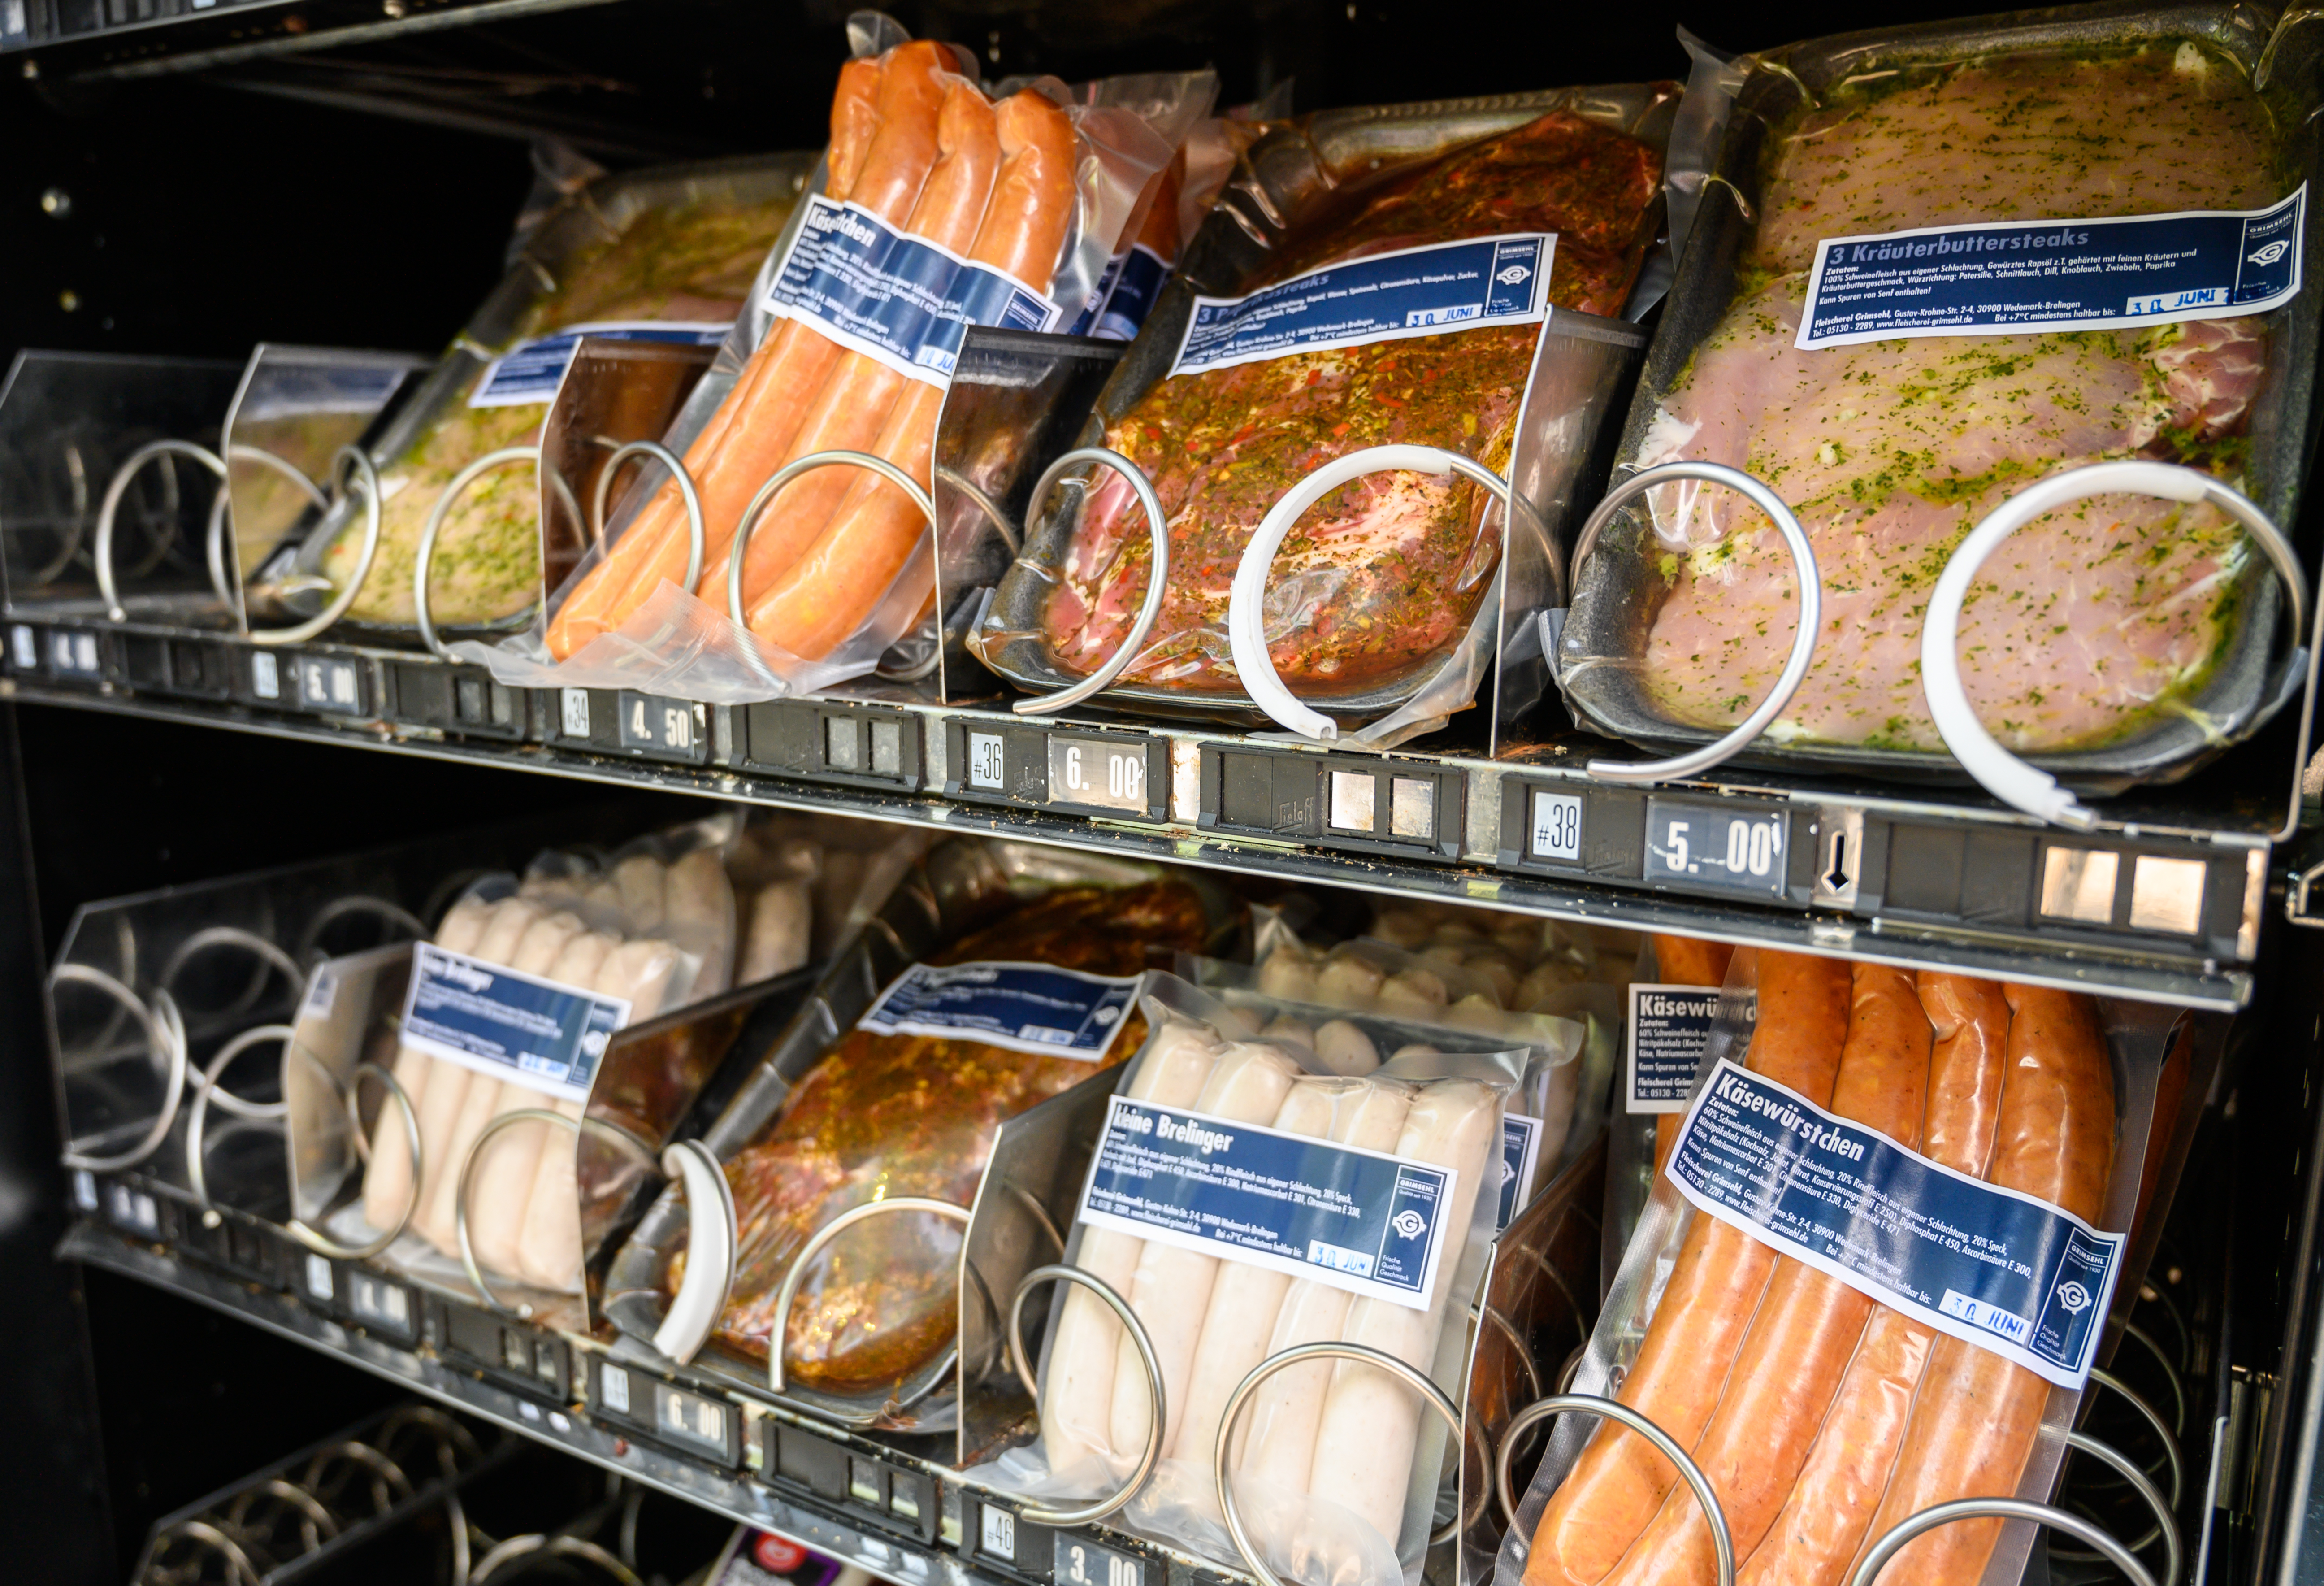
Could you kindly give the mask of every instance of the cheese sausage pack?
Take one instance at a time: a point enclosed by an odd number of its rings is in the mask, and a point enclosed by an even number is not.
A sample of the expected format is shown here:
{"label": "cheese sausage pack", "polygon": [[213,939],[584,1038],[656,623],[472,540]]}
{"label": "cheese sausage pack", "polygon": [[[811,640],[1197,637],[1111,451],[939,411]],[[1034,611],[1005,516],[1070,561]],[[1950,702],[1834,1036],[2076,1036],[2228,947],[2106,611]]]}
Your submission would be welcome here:
{"label": "cheese sausage pack", "polygon": [[[1478,1039],[1374,1047],[1368,1063],[1342,1051],[1335,1069],[1286,1029],[1297,1006],[1255,997],[1221,1002],[1176,977],[1155,975],[1142,1001],[1150,1033],[1111,1100],[1081,1197],[1067,1259],[1128,1301],[1154,1348],[1164,1387],[1159,1462],[1118,1523],[1235,1568],[1239,1562],[1215,1498],[1215,1455],[1230,1397],[1262,1360],[1302,1342],[1341,1342],[1383,1351],[1425,1373],[1457,1398],[1468,1343],[1465,1318],[1499,1219],[1505,1169],[1504,1114],[1529,1055]],[[1356,1584],[1416,1580],[1432,1520],[1445,1430],[1412,1389],[1375,1366],[1323,1361],[1297,1364],[1261,1379],[1231,1432],[1237,1506],[1258,1547],[1285,1578]],[[1030,1496],[1093,1498],[1129,1480],[1153,1431],[1152,1382],[1120,1323],[1096,1294],[1074,1284],[1052,1301],[1039,1386],[1040,1440],[982,1469],[1000,1487]],[[1364,1038],[1390,1041],[1393,1021],[1378,1020]]]}
{"label": "cheese sausage pack", "polygon": [[[1842,1586],[1870,1544],[1923,1508],[1971,1496],[2047,1500],[2118,1288],[2139,1282],[2128,1248],[2158,1078],[2178,1015],[2173,1010],[1955,974],[1748,949],[1734,954],[1701,1065],[1675,1128],[1573,1382],[1573,1392],[1617,1397],[1686,1447],[1720,1497],[1741,1581],[1752,1586]],[[1497,1578],[1530,1586],[1615,1586],[1711,1576],[1714,1545],[1700,1508],[1674,1468],[1633,1433],[1573,1415],[1558,1423],[1502,1546]],[[1977,1519],[1925,1533],[1892,1565],[1892,1578],[1973,1586],[2016,1580],[2033,1535],[2030,1525]]]}
{"label": "cheese sausage pack", "polygon": [[500,645],[463,650],[510,685],[626,687],[726,705],[780,697],[870,672],[890,644],[918,627],[934,595],[934,540],[923,512],[892,479],[859,465],[816,466],[761,500],[737,561],[733,553],[746,511],[780,468],[819,453],[871,454],[928,492],[936,423],[966,330],[973,325],[1057,333],[1103,304],[1108,266],[1159,196],[1163,174],[1217,88],[1208,71],[1111,79],[1074,91],[1049,78],[986,92],[966,51],[907,37],[890,18],[862,12],[849,23],[857,54],[840,72],[825,161],[754,285],[751,306],[665,440],[686,459],[706,537],[692,586],[688,501],[666,473],[638,484],[533,631]]}

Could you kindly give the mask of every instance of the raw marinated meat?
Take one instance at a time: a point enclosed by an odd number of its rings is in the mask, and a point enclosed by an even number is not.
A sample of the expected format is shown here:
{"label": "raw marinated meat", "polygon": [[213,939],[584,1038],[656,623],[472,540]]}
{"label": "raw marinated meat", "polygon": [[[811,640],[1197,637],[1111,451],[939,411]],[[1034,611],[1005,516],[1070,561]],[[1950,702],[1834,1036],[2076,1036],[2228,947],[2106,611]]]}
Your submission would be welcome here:
{"label": "raw marinated meat", "polygon": [[[1818,110],[1775,143],[1757,272],[1657,410],[1637,463],[1701,457],[1745,468],[1773,486],[1801,517],[1821,567],[1825,620],[1815,666],[1771,738],[1941,752],[1919,679],[1920,619],[1949,556],[1978,520],[2034,479],[2101,459],[2160,456],[2238,479],[2247,447],[2239,434],[2265,364],[2264,329],[2251,318],[2078,333],[1913,337],[1800,352],[1794,345],[1816,238],[1930,224],[2258,207],[2273,196],[2264,114],[2236,70],[2189,45],[2101,60],[2043,58],[1977,63],[1916,79],[1853,105]],[[1961,621],[1961,650],[1970,701],[1996,737],[2020,752],[2089,747],[2126,735],[2197,689],[2231,634],[2252,554],[2239,530],[2215,512],[2138,495],[2080,503],[2024,527],[1987,561]],[[1771,523],[1727,492],[1685,484],[1661,488],[1651,500],[1665,596],[1646,641],[1646,686],[1669,717],[1713,730],[1733,725],[1766,694],[1786,658],[1796,623],[1793,565]],[[1975,148],[1972,180],[1953,156]]]}
{"label": "raw marinated meat", "polygon": [[[1287,356],[1161,381],[1107,432],[1105,441],[1148,472],[1170,522],[1172,585],[1147,647],[1124,677],[1199,694],[1239,691],[1225,631],[1229,591],[1245,543],[1268,508],[1303,476],[1333,457],[1371,446],[1421,443],[1462,451],[1504,473],[1539,333],[1532,327],[1480,329]],[[1556,232],[1548,300],[1557,309],[1618,314],[1641,263],[1661,180],[1660,156],[1643,142],[1561,111],[1400,175],[1296,238],[1242,291],[1334,263],[1416,245],[1508,232]],[[1345,693],[1394,676],[1445,648],[1469,623],[1499,561],[1499,532],[1481,534],[1484,502],[1468,481],[1395,472],[1357,480],[1320,502],[1284,541],[1266,599],[1270,652],[1286,684]],[[1122,479],[1101,475],[1045,618],[1050,645],[1061,667],[1091,671],[1118,649],[1143,600],[1150,549],[1143,516]]]}
{"label": "raw marinated meat", "polygon": [[[622,232],[565,262],[555,289],[529,310],[511,344],[579,324],[643,320],[715,323],[733,319],[793,204],[786,198],[746,203],[705,199],[638,215]],[[482,369],[447,412],[397,463],[381,470],[384,500],[377,556],[348,614],[355,620],[403,625],[414,621],[412,571],[420,537],[442,490],[467,464],[499,448],[536,443],[548,410],[541,402],[480,408],[467,406]],[[438,624],[485,624],[522,613],[539,598],[540,577],[535,476],[530,467],[511,465],[477,478],[447,516],[431,561],[430,613]],[[360,519],[325,552],[321,570],[337,586],[354,573],[361,543]]]}
{"label": "raw marinated meat", "polygon": [[[1090,1061],[1037,1056],[969,1041],[856,1030],[844,1036],[805,1078],[757,1139],[725,1165],[741,1222],[737,1277],[717,1334],[727,1346],[763,1360],[774,1324],[772,1309],[786,1271],[812,1232],[851,1207],[878,1199],[924,1195],[966,1207],[973,1197],[1000,1123],[1096,1073]],[[943,1350],[956,1330],[958,1229],[923,1215],[878,1219],[842,1236],[816,1259],[788,1323],[786,1365],[794,1379],[833,1391],[860,1391],[896,1383]],[[1032,961],[1106,975],[1134,975],[1148,967],[1148,954],[1198,950],[1209,928],[1201,899],[1183,882],[1159,881],[1130,888],[1078,887],[1049,892],[935,957],[934,962]],[[1138,1051],[1143,1021],[1133,1016],[1105,1054],[1108,1065]],[[668,1269],[671,1293],[683,1278],[682,1249]]]}

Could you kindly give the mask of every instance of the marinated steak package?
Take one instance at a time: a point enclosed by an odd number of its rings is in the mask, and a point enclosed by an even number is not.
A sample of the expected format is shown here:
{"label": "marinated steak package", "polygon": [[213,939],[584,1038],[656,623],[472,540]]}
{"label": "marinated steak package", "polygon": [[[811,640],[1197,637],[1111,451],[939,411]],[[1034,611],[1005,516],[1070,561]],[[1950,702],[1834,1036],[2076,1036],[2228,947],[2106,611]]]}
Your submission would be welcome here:
{"label": "marinated steak package", "polygon": [[[1623,438],[1621,472],[1692,459],[1744,469],[1797,513],[1820,573],[1821,616],[1812,666],[1752,753],[1768,764],[1876,767],[1914,777],[1959,776],[1923,689],[1923,629],[1935,585],[1971,529],[2035,482],[2095,463],[2136,459],[2182,465],[2239,490],[2288,530],[2305,466],[2316,311],[2301,281],[2316,150],[2314,44],[2296,29],[2273,44],[2239,10],[2112,5],[1845,36],[1723,62],[1702,54],[1697,85],[1733,97],[1720,154]],[[1957,652],[1970,709],[2002,747],[2095,792],[2178,775],[2256,728],[2290,695],[2298,636],[2278,637],[2282,590],[2243,527],[2211,503],[2108,493],[2036,515],[1984,560],[1960,613]],[[1557,657],[1562,684],[1585,723],[1658,747],[1702,741],[1731,729],[1769,695],[1798,635],[1797,568],[1769,517],[1725,486],[1679,481],[1655,486],[1613,521],[1582,567]]]}
{"label": "marinated steak package", "polygon": [[[1252,696],[1229,637],[1231,591],[1247,548],[1270,509],[1323,466],[1379,446],[1434,447],[1508,477],[1526,425],[1557,419],[1567,449],[1582,456],[1620,373],[1583,335],[1600,320],[1616,329],[1661,228],[1665,145],[1677,96],[1669,84],[1313,115],[1271,131],[1255,143],[1107,391],[1084,440],[1121,453],[1149,478],[1169,525],[1168,572],[1158,615],[1121,672],[1116,693],[1154,709],[1250,715]],[[1489,493],[1464,475],[1402,467],[1365,474],[1323,496],[1293,525],[1266,576],[1260,622],[1274,670],[1299,700],[1341,716],[1382,715],[1439,684],[1422,715],[1437,720],[1469,703],[1491,643],[1446,678],[1446,666],[1479,640],[1503,559],[1504,529]],[[1045,539],[1029,540],[978,638],[988,662],[1022,686],[1056,689],[1101,669],[1134,634],[1153,559],[1149,529],[1130,479],[1100,470]]]}

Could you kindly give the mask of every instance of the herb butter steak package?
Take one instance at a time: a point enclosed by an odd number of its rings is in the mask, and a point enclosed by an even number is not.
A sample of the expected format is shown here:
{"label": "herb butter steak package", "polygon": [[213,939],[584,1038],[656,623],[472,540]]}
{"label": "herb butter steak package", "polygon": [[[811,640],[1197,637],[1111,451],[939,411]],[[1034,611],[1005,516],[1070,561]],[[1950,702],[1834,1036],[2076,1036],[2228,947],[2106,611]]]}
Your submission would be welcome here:
{"label": "herb butter steak package", "polygon": [[[1125,455],[1149,478],[1168,522],[1168,575],[1159,614],[1113,691],[1153,711],[1250,716],[1253,698],[1231,643],[1230,597],[1247,548],[1271,508],[1325,464],[1382,445],[1434,447],[1508,477],[1524,434],[1546,427],[1562,438],[1526,493],[1536,507],[1563,508],[1640,337],[1620,323],[1664,216],[1665,153],[1677,95],[1666,84],[1320,113],[1273,129],[1255,143],[1099,403],[1084,440]],[[1489,492],[1457,475],[1384,468],[1342,484],[1297,518],[1265,579],[1262,619],[1267,651],[1282,682],[1301,702],[1342,718],[1398,711],[1373,733],[1391,740],[1468,705],[1491,653],[1505,532]],[[1152,538],[1129,479],[1100,470],[1082,500],[1029,539],[976,638],[986,661],[1020,687],[1054,691],[1101,669],[1127,642],[1147,595]]]}
{"label": "herb butter steak package", "polygon": [[[945,1409],[931,1403],[959,1327],[961,1227],[918,1211],[869,1218],[841,1231],[807,1262],[787,1323],[775,1314],[782,1285],[815,1235],[845,1213],[877,1202],[917,1197],[971,1207],[1001,1124],[1133,1055],[1144,1027],[1136,995],[1149,967],[1214,944],[1225,916],[1208,890],[1136,865],[958,841],[935,851],[872,929],[857,939],[705,1138],[724,1166],[737,1215],[736,1269],[697,1369],[724,1369],[763,1391],[770,1350],[780,1345],[788,1389],[818,1403],[867,1406],[858,1420],[935,1429]],[[642,1222],[608,1278],[609,1313],[626,1331],[651,1335],[689,1283],[691,1207],[669,1200]],[[939,942],[878,980],[873,954],[900,908],[938,924]],[[853,1018],[836,1011],[851,988],[858,998]]]}
{"label": "herb butter steak package", "polygon": [[[1572,1391],[1616,1397],[1684,1446],[1717,1495],[1744,1586],[1844,1586],[1876,1540],[1931,1506],[1974,1497],[2048,1500],[2093,1367],[2104,1357],[2110,1296],[2142,1280],[2128,1249],[2150,1120],[2177,1010],[1955,974],[1759,950],[1736,953],[1683,1121],[1583,1352]],[[1630,1429],[1572,1415],[1558,1422],[1503,1543],[1494,1578],[1525,1586],[1693,1586],[1716,1580],[1715,1545],[1701,1506],[1675,1467]],[[1880,1575],[1886,1586],[1996,1586],[2022,1577],[2032,1524],[1971,1517],[1914,1539]]]}
{"label": "herb butter steak package", "polygon": [[[1854,34],[1699,66],[1692,93],[1733,96],[1724,142],[1628,420],[1618,473],[1688,459],[1745,469],[1791,505],[1814,549],[1823,618],[1806,679],[1749,754],[1766,764],[1959,779],[1923,690],[1923,622],[1939,577],[1971,528],[2035,482],[2092,464],[2144,459],[2194,468],[2243,492],[2288,533],[2307,465],[2318,309],[2301,282],[2319,104],[2314,30],[2275,23],[2266,9],[2116,5]],[[2004,748],[2095,793],[2180,775],[2255,730],[2288,698],[2298,676],[2278,578],[2243,526],[2209,503],[2107,493],[2036,515],[1987,556],[1961,609],[1957,648],[1969,708]],[[1584,724],[1655,748],[1701,742],[1736,725],[1769,693],[1798,633],[1797,571],[1767,515],[1727,487],[1675,481],[1654,487],[1613,521],[1582,567],[1556,658],[1563,690]]]}
{"label": "herb butter steak package", "polygon": [[[527,641],[477,655],[508,682],[646,687],[727,704],[771,697],[869,672],[890,644],[917,625],[935,590],[932,539],[923,513],[896,484],[861,466],[821,466],[798,476],[761,505],[738,565],[732,555],[746,507],[785,465],[835,450],[874,455],[929,489],[936,420],[970,325],[1054,332],[1083,315],[1176,152],[1175,143],[1216,92],[1208,72],[1144,78],[1137,107],[1114,104],[1102,83],[1080,97],[1051,78],[991,95],[975,79],[973,58],[947,45],[906,39],[889,18],[859,13],[850,30],[862,52],[840,70],[821,179],[754,290],[756,342],[710,413],[688,405],[668,437],[696,484],[706,539],[704,560],[690,590],[688,512],[673,480],[641,493],[558,595],[546,624]],[[731,620],[730,586],[738,576],[742,630]]]}
{"label": "herb butter steak package", "polygon": [[[1263,1377],[1229,1425],[1229,1401],[1262,1361],[1304,1343],[1342,1343],[1383,1353],[1462,1398],[1470,1304],[1499,1221],[1511,1146],[1503,1115],[1530,1053],[1460,1036],[1395,1046],[1396,1019],[1360,1018],[1376,1046],[1366,1060],[1327,1065],[1282,1028],[1303,1006],[1241,996],[1222,1003],[1179,980],[1158,976],[1145,1001],[1151,1034],[1114,1094],[1084,1189],[1067,1260],[1128,1302],[1155,1354],[1162,1407],[1158,1462],[1115,1523],[1240,1568],[1217,1497],[1219,1450],[1226,1448],[1237,1510],[1268,1563],[1284,1578],[1318,1586],[1387,1586],[1416,1579],[1432,1526],[1446,1430],[1407,1383],[1360,1358],[1289,1365]],[[1038,1442],[980,1469],[1003,1489],[1046,1498],[1096,1497],[1135,1477],[1155,1436],[1156,1383],[1137,1345],[1096,1292],[1077,1284],[1061,1287],[1041,1360]]]}
{"label": "herb butter steak package", "polygon": [[[420,539],[444,490],[466,466],[501,448],[534,445],[580,337],[589,335],[714,345],[723,341],[816,162],[813,153],[757,156],[608,176],[588,168],[564,176],[553,204],[516,243],[511,272],[392,424],[374,452],[383,494],[378,551],[346,617],[360,624],[405,630],[414,622],[414,568]],[[475,631],[522,623],[537,610],[544,592],[536,466],[511,463],[477,477],[447,514],[431,556],[429,612],[438,629]],[[364,523],[359,511],[323,524],[297,556],[300,569],[323,581],[299,601],[318,610],[357,573]]]}

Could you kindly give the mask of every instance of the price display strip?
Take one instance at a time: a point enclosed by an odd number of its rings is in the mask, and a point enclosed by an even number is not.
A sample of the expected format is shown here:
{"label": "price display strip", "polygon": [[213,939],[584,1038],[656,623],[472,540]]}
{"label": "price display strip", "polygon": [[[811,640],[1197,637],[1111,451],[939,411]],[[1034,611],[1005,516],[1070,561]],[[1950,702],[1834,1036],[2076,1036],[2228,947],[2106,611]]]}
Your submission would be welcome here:
{"label": "price display strip", "polygon": [[226,699],[234,692],[228,650],[222,642],[156,634],[124,632],[116,637],[122,678],[134,691],[211,699]]}
{"label": "price display strip", "polygon": [[1038,726],[980,718],[946,719],[946,779],[943,789],[947,798],[1015,805],[1108,818],[1162,823],[1168,819],[1169,742],[1160,735],[1060,726]]}
{"label": "price display strip", "polygon": [[1949,827],[1900,820],[1886,823],[1882,912],[1899,917],[2153,946],[2162,939],[2230,961],[2250,958],[2257,944],[2246,922],[2265,893],[2265,851],[2200,843],[2052,836],[2033,829]]}
{"label": "price display strip", "polygon": [[727,761],[738,770],[808,780],[918,793],[924,785],[923,723],[919,714],[893,707],[808,701],[778,701],[752,704],[738,712],[736,739]]}
{"label": "price display strip", "polygon": [[964,1533],[959,1550],[973,1565],[997,1570],[1012,1577],[1052,1583],[1056,1531],[1025,1521],[1015,1508],[981,1493],[964,1496]]}
{"label": "price display strip", "polygon": [[360,655],[318,650],[299,650],[281,656],[281,675],[279,685],[283,703],[300,711],[329,718],[368,720],[378,717],[376,691],[369,661]]}
{"label": "price display strip", "polygon": [[382,714],[396,723],[439,731],[447,733],[512,742],[523,740],[529,725],[525,694],[499,683],[481,668],[410,661],[389,661],[382,669],[386,695]]}
{"label": "price display strip", "polygon": [[112,680],[115,666],[112,657],[114,635],[87,628],[11,622],[8,651],[10,668],[16,676],[68,684],[94,685]]}
{"label": "price display strip", "polygon": [[1298,841],[1317,846],[1384,854],[1456,857],[1463,847],[1466,773],[1434,762],[1203,745],[1201,758],[1199,825],[1203,830]]}
{"label": "price display strip", "polygon": [[440,1303],[437,1324],[429,1330],[431,1341],[446,1359],[474,1369],[513,1392],[560,1406],[573,1401],[569,1352],[562,1340],[553,1334],[447,1298]]}
{"label": "price display strip", "polygon": [[535,691],[535,723],[540,741],[589,749],[598,752],[690,765],[707,764],[711,754],[707,708],[698,703],[624,690],[567,688]]}
{"label": "price display strip", "polygon": [[1650,885],[1766,904],[1789,899],[1794,862],[1794,810],[1786,807],[1729,799],[1687,799],[1648,797],[1642,878]]}
{"label": "price display strip", "polygon": [[1085,1530],[1055,1532],[1052,1538],[1051,1586],[1168,1586],[1169,1572],[1167,1558],[1144,1556],[1116,1536],[1101,1541],[1094,1531]]}
{"label": "price display strip", "polygon": [[767,1415],[759,1421],[761,1456],[754,1475],[770,1487],[798,1489],[924,1545],[934,1544],[939,1535],[940,1499],[936,1480],[926,1471],[908,1468],[820,1433]]}
{"label": "price display strip", "polygon": [[742,1410],[735,1403],[675,1384],[631,1364],[592,1356],[587,1368],[587,1406],[591,1415],[673,1450],[733,1471],[742,1466]]}
{"label": "price display strip", "polygon": [[167,1240],[174,1231],[176,1208],[138,1184],[114,1177],[98,1183],[98,1198],[103,1215],[114,1227],[135,1239],[157,1242]]}
{"label": "price display strip", "polygon": [[217,1208],[207,1212],[184,1212],[178,1246],[188,1258],[243,1280],[281,1291],[289,1286],[290,1249],[270,1225],[227,1208]]}
{"label": "price display strip", "polygon": [[342,1301],[340,1314],[365,1331],[401,1344],[416,1345],[420,1340],[422,1307],[418,1291],[407,1283],[357,1264],[341,1264],[338,1286]]}

